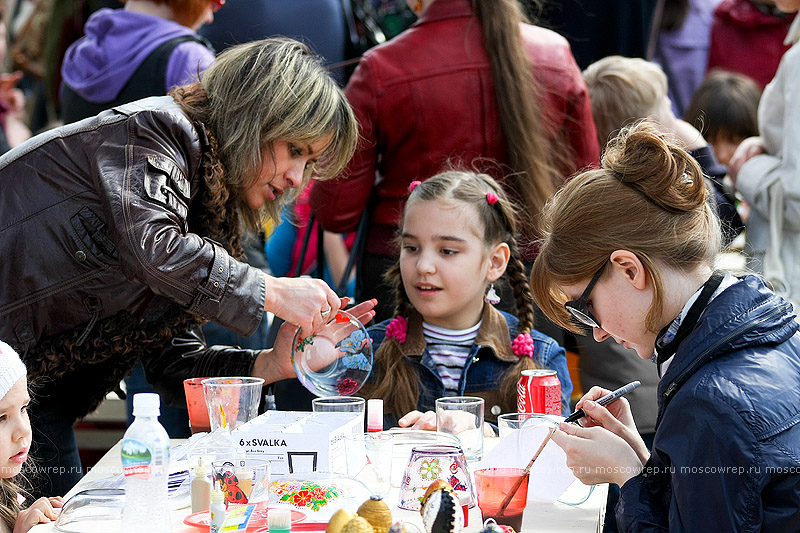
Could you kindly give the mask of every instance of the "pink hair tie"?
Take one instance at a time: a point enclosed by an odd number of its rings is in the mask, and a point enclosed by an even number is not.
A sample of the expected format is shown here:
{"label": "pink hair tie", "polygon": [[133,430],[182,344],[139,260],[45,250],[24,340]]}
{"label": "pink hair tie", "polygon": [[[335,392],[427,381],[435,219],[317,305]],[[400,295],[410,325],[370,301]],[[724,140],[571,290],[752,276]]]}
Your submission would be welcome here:
{"label": "pink hair tie", "polygon": [[408,187],[409,192],[413,192],[413,191],[416,187],[417,186],[421,184],[421,181],[417,180],[415,180],[410,183]]}
{"label": "pink hair tie", "polygon": [[519,357],[527,356],[532,358],[534,351],[534,341],[529,333],[523,333],[525,334],[520,334],[512,341],[511,345],[513,353]]}
{"label": "pink hair tie", "polygon": [[486,193],[487,202],[491,205],[492,205],[498,202],[498,197],[495,193],[490,191]]}
{"label": "pink hair tie", "polygon": [[401,344],[406,341],[408,325],[407,327],[407,321],[404,317],[398,316],[391,320],[386,327],[386,336],[390,338],[395,338]]}

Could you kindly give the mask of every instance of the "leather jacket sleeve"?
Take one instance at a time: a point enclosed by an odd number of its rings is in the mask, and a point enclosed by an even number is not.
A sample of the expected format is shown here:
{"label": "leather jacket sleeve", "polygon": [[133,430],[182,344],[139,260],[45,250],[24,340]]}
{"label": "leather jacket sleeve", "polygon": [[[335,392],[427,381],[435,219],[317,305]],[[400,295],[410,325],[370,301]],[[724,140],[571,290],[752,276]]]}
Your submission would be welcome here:
{"label": "leather jacket sleeve", "polygon": [[209,318],[241,334],[248,335],[254,332],[260,323],[264,310],[266,283],[262,271],[234,259],[218,244],[189,231],[187,220],[189,209],[202,208],[192,201],[199,191],[202,146],[205,136],[177,109],[141,111],[135,103],[118,108],[119,113],[137,112],[129,122],[126,137],[120,147],[111,139],[97,153],[96,179],[105,190],[102,196],[113,231],[121,269],[126,278],[144,283],[156,294],[167,297],[193,313]]}
{"label": "leather jacket sleeve", "polygon": [[217,346],[207,347],[201,328],[197,326],[174,338],[162,351],[153,353],[143,359],[142,363],[148,381],[161,396],[163,402],[176,407],[186,407],[182,380],[193,377],[248,376],[260,351],[227,346]]}

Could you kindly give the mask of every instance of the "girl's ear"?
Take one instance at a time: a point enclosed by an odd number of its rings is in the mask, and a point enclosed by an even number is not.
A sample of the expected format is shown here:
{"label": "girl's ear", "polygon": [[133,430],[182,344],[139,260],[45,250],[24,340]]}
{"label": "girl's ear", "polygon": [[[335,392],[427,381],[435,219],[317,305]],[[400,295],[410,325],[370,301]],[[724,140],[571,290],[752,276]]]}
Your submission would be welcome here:
{"label": "girl's ear", "polygon": [[645,288],[648,274],[641,261],[635,253],[628,250],[616,250],[610,255],[610,259],[612,267],[616,272],[622,274],[623,278],[632,284],[634,288],[641,290]]}
{"label": "girl's ear", "polygon": [[489,262],[489,266],[486,278],[487,282],[493,282],[500,278],[504,273],[507,267],[510,256],[510,249],[507,243],[502,242],[495,245],[490,249]]}

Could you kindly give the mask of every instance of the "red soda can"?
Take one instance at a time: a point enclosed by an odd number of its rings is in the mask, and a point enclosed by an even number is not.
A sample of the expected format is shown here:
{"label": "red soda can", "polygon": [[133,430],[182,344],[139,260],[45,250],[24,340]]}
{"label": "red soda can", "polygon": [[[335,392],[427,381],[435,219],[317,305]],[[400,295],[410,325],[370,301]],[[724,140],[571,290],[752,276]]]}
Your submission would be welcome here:
{"label": "red soda can", "polygon": [[518,412],[539,413],[561,415],[561,387],[555,370],[538,369],[523,370],[517,385],[518,400],[517,405]]}

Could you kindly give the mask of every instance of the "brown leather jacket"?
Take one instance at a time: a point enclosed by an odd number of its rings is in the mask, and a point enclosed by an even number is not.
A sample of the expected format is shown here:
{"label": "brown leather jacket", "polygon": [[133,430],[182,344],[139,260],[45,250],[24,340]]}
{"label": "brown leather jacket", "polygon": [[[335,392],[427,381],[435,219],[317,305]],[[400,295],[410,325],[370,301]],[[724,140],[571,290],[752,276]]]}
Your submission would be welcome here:
{"label": "brown leather jacket", "polygon": [[[33,376],[46,379],[42,395],[57,405],[64,395],[79,388],[77,404],[66,411],[80,417],[93,408],[139,358],[143,359],[149,377],[168,402],[182,401],[180,380],[193,375],[248,375],[257,351],[205,347],[197,326],[184,335],[155,334],[160,349],[119,348],[103,336],[102,324],[115,316],[126,315],[130,329],[154,330],[183,312],[211,319],[245,336],[254,332],[263,317],[266,281],[261,271],[232,258],[221,245],[190,231],[190,213],[202,207],[198,199],[205,185],[201,173],[201,159],[209,144],[202,124],[190,120],[170,96],[150,98],[119,107],[92,118],[43,133],[0,158],[0,294],[0,337],[20,352]],[[116,349],[105,354],[89,353],[105,341]],[[226,357],[216,357],[224,349]]]}

